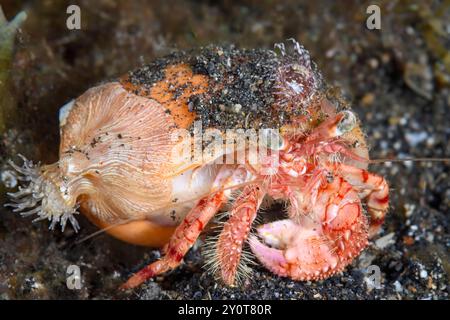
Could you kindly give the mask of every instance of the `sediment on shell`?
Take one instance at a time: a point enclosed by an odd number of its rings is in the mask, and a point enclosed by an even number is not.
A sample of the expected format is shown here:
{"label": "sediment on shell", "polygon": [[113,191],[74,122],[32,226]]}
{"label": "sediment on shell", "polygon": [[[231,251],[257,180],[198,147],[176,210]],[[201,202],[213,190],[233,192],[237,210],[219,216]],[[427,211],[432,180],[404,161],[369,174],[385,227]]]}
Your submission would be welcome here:
{"label": "sediment on shell", "polygon": [[78,214],[77,206],[71,207],[60,205],[61,210],[51,212],[45,209],[49,206],[52,199],[49,195],[54,195],[58,188],[55,186],[43,176],[40,163],[35,164],[21,155],[18,156],[24,161],[21,167],[10,160],[8,163],[15,171],[17,180],[22,182],[23,185],[19,186],[18,191],[6,193],[11,201],[11,202],[4,205],[13,208],[12,211],[17,212],[23,217],[28,217],[33,215],[37,215],[33,222],[44,220],[50,220],[49,230],[54,230],[55,226],[59,223],[63,232],[68,220],[76,232],[80,229],[79,224],[73,215]]}

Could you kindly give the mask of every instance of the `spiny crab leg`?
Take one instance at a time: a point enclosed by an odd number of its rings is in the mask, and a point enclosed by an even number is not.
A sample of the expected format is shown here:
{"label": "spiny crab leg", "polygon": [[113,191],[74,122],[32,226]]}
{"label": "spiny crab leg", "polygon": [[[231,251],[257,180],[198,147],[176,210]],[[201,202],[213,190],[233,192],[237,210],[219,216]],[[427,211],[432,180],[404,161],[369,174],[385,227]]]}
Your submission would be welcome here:
{"label": "spiny crab leg", "polygon": [[334,164],[334,169],[360,192],[360,197],[366,199],[367,209],[371,217],[370,221],[369,234],[371,236],[375,235],[379,230],[384,221],[389,205],[389,187],[386,181],[383,177],[371,173],[366,170],[343,164]]}
{"label": "spiny crab leg", "polygon": [[236,200],[230,213],[230,218],[225,224],[223,229],[219,237],[216,252],[220,270],[221,277],[225,283],[230,286],[234,285],[240,263],[242,252],[242,247],[247,238],[249,232],[265,193],[259,185],[250,185],[245,188]]}
{"label": "spiny crab leg", "polygon": [[[121,290],[131,289],[139,285],[148,279],[177,267],[181,262],[187,252],[195,242],[203,229],[212,217],[216,214],[227,199],[227,194],[230,190],[222,191],[216,191],[213,195],[201,199],[193,209],[188,213],[183,221],[177,228],[164,249],[165,255],[159,260],[145,267],[136,273],[125,283],[121,286]],[[227,187],[237,183],[242,183],[246,176],[246,170],[239,169],[233,170],[225,167],[218,175],[214,183],[214,188],[222,187]]]}
{"label": "spiny crab leg", "polygon": [[145,267],[136,273],[125,283],[121,286],[122,290],[130,289],[138,286],[148,279],[177,267],[181,262],[184,256],[195,242],[206,224],[218,211],[226,199],[224,192],[218,192],[211,198],[205,198],[200,201],[177,228],[169,241],[166,251],[166,255],[159,260]]}
{"label": "spiny crab leg", "polygon": [[312,210],[303,220],[298,223],[293,220],[281,220],[261,226],[257,231],[264,244],[255,236],[251,237],[249,242],[252,250],[260,261],[271,271],[281,276],[288,276],[295,280],[311,280],[322,279],[340,271],[354,259],[368,243],[367,220],[363,213],[358,195],[351,185],[339,176],[335,176],[333,181],[324,183],[316,200],[311,205]]}

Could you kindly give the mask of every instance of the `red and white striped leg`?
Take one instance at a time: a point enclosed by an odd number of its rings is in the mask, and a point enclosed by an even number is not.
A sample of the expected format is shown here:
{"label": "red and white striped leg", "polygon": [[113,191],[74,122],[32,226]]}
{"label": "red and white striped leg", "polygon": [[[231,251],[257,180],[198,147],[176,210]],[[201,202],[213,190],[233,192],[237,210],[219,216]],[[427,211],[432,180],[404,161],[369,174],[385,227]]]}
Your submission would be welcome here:
{"label": "red and white striped leg", "polygon": [[384,221],[389,205],[389,187],[386,181],[383,177],[371,173],[366,170],[343,164],[335,164],[334,167],[338,170],[340,175],[347,181],[357,190],[361,199],[365,199],[367,205],[367,209],[371,217],[369,231],[369,235],[373,236],[379,231],[381,226]]}
{"label": "red and white striped leg", "polygon": [[251,185],[244,188],[243,192],[239,196],[235,202],[231,211],[229,220],[225,223],[224,227],[219,237],[218,243],[216,248],[221,277],[227,285],[232,286],[235,282],[242,253],[242,247],[248,236],[252,224],[255,218],[260,205],[264,197],[265,193],[260,186],[255,185]]}
{"label": "red and white striped leg", "polygon": [[243,177],[247,174],[240,169],[230,169],[225,167],[217,176],[214,185],[214,190],[221,189],[215,193],[200,200],[194,208],[188,213],[183,221],[176,229],[163,251],[166,253],[161,259],[145,267],[136,273],[125,283],[121,286],[121,289],[128,289],[136,287],[148,279],[177,267],[181,262],[186,253],[193,245],[204,228],[212,217],[216,214],[227,199],[227,194],[230,190],[223,191],[223,189],[242,182]]}

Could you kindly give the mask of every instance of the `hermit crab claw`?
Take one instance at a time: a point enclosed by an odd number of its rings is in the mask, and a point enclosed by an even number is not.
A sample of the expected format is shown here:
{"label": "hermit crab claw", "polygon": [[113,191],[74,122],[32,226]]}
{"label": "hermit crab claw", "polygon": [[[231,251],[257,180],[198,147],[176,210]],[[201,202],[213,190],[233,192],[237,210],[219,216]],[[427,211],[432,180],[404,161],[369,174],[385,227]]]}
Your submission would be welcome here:
{"label": "hermit crab claw", "polygon": [[333,252],[332,243],[324,238],[318,228],[305,227],[298,224],[291,220],[287,219],[263,225],[257,229],[258,235],[262,242],[256,236],[252,236],[249,241],[251,249],[256,256],[269,270],[281,276],[286,276],[296,280],[307,280],[320,279],[330,275],[330,270],[335,270],[339,263],[339,258]]}
{"label": "hermit crab claw", "polygon": [[[347,187],[347,182],[336,182],[327,186],[336,192],[322,194],[322,204],[316,203],[313,212],[303,215],[293,220],[289,219],[277,221],[260,226],[257,230],[257,236],[253,235],[249,240],[250,247],[258,259],[272,272],[281,276],[286,276],[296,280],[312,280],[323,279],[343,270],[368,244],[368,220],[362,211],[361,204],[355,192]],[[335,188],[341,184],[341,189]]]}

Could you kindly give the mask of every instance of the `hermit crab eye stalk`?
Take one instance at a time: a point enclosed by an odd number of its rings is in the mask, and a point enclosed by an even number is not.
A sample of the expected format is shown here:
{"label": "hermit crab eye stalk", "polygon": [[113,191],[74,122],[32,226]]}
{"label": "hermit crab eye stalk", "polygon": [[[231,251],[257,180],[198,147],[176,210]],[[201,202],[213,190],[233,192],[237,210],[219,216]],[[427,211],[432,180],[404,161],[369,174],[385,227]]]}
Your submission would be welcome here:
{"label": "hermit crab eye stalk", "polygon": [[12,202],[4,205],[13,208],[12,212],[19,212],[21,216],[26,217],[36,214],[38,216],[32,222],[48,219],[50,222],[49,230],[53,230],[58,222],[61,226],[63,232],[68,220],[76,232],[80,229],[79,225],[74,216],[77,212],[78,206],[75,204],[71,205],[66,199],[67,189],[58,174],[58,164],[42,167],[38,164],[34,164],[23,156],[19,155],[23,162],[22,166],[16,165],[13,161],[9,161],[10,166],[16,171],[17,180],[21,181],[25,186],[19,186],[19,190],[14,193],[6,193]]}
{"label": "hermit crab eye stalk", "polygon": [[350,131],[355,127],[357,122],[356,117],[353,112],[347,110],[342,112],[343,116],[342,118],[337,125],[337,135],[339,136],[345,133]]}

